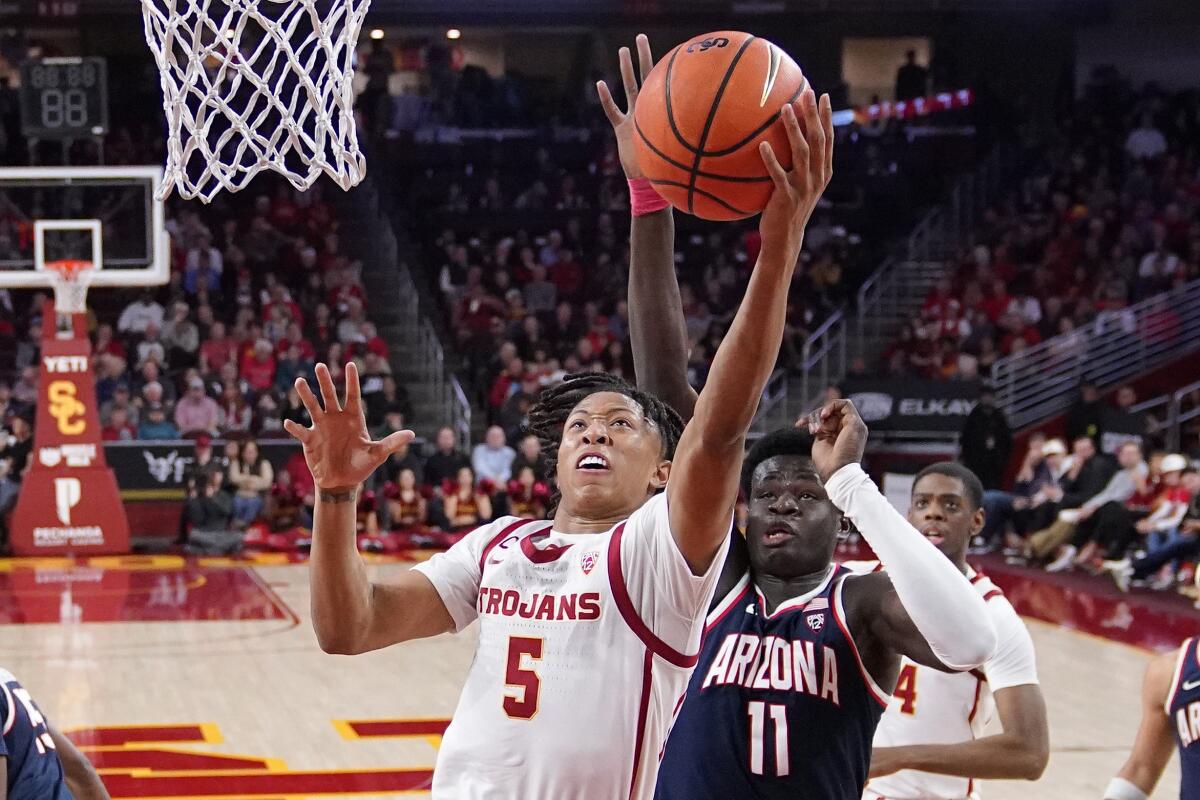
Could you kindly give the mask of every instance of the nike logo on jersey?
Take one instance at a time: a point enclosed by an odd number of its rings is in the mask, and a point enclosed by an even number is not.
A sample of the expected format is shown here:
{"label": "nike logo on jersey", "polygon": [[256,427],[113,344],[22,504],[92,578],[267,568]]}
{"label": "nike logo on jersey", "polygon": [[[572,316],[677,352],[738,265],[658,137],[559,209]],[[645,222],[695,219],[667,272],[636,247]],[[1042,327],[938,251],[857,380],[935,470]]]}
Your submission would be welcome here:
{"label": "nike logo on jersey", "polygon": [[1200,680],[1196,681],[1188,681],[1183,683],[1181,688],[1185,691],[1191,691],[1195,689],[1200,688]]}

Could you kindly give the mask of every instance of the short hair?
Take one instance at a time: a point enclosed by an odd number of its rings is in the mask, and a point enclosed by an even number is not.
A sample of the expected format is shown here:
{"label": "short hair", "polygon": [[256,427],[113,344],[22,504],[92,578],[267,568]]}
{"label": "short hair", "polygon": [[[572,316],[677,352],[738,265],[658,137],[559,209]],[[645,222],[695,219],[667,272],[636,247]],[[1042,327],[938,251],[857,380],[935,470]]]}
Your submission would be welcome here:
{"label": "short hair", "polygon": [[962,484],[967,499],[975,510],[983,508],[984,490],[982,483],[975,473],[961,463],[949,461],[930,464],[918,472],[914,479],[913,490],[922,478],[932,474],[941,475],[959,480]]}
{"label": "short hair", "polygon": [[528,430],[538,438],[546,465],[546,473],[552,492],[548,510],[553,511],[557,506],[560,496],[556,478],[558,451],[566,421],[577,405],[590,395],[602,392],[614,392],[628,397],[640,406],[645,416],[657,427],[662,443],[662,458],[672,460],[685,424],[678,413],[663,401],[651,394],[635,387],[619,376],[597,372],[568,374],[563,382],[542,392],[536,404],[529,409]]}
{"label": "short hair", "polygon": [[758,465],[771,458],[778,456],[797,456],[811,459],[814,437],[806,431],[793,427],[788,427],[775,430],[760,438],[750,449],[743,460],[740,483],[743,494],[748,498],[754,472]]}

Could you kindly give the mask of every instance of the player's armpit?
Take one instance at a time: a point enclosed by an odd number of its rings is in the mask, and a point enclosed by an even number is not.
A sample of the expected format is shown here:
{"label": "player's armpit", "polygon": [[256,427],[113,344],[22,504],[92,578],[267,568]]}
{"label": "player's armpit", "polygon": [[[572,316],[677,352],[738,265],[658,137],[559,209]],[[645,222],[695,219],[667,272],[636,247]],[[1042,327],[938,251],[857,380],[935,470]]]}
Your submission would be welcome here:
{"label": "player's armpit", "polygon": [[955,672],[939,660],[904,608],[886,572],[876,572],[846,579],[844,599],[852,633],[866,668],[882,687],[891,687],[895,681],[899,655],[903,655],[921,665],[947,672]]}
{"label": "player's armpit", "polygon": [[1131,782],[1147,794],[1152,793],[1174,749],[1173,736],[1169,718],[1164,707],[1172,688],[1172,683],[1180,652],[1176,650],[1155,657],[1148,666],[1144,677],[1141,696],[1142,718],[1130,756],[1118,772],[1116,776]]}
{"label": "player's armpit", "polygon": [[[78,750],[72,742],[51,726],[47,726],[59,758],[62,764],[67,785],[75,800],[109,800],[109,794],[94,767],[84,754]],[[4,797],[0,792],[0,800]]]}

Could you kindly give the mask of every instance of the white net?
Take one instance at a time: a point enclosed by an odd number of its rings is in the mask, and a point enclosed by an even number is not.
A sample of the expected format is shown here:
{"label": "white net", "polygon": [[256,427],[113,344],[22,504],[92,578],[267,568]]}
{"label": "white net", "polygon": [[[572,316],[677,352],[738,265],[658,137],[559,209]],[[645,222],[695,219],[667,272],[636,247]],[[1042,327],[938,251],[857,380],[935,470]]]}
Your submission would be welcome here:
{"label": "white net", "polygon": [[56,314],[80,314],[86,312],[86,296],[95,271],[91,262],[76,260],[60,260],[46,263],[45,267],[51,274],[52,285],[54,290],[54,306]]}
{"label": "white net", "polygon": [[164,197],[174,188],[184,197],[210,201],[220,190],[239,191],[261,170],[272,170],[285,176],[297,189],[307,189],[324,173],[346,190],[360,182],[365,174],[365,158],[359,149],[353,113],[353,78],[355,46],[371,0],[142,0],[145,34],[160,69],[168,131],[168,158],[161,193]]}

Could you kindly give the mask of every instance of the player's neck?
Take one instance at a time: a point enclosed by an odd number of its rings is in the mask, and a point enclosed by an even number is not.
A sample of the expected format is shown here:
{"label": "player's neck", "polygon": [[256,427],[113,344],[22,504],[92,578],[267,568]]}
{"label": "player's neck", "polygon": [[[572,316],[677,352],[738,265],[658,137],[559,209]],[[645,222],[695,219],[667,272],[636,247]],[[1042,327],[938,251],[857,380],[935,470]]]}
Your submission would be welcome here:
{"label": "player's neck", "polygon": [[560,505],[556,511],[553,520],[553,530],[558,533],[575,534],[604,533],[629,518],[631,512],[598,518],[590,517],[585,517],[572,513]]}
{"label": "player's neck", "polygon": [[808,593],[820,586],[828,576],[833,565],[829,564],[817,571],[799,576],[785,578],[763,573],[755,573],[754,583],[766,600],[768,614],[773,612],[781,604],[791,599]]}

